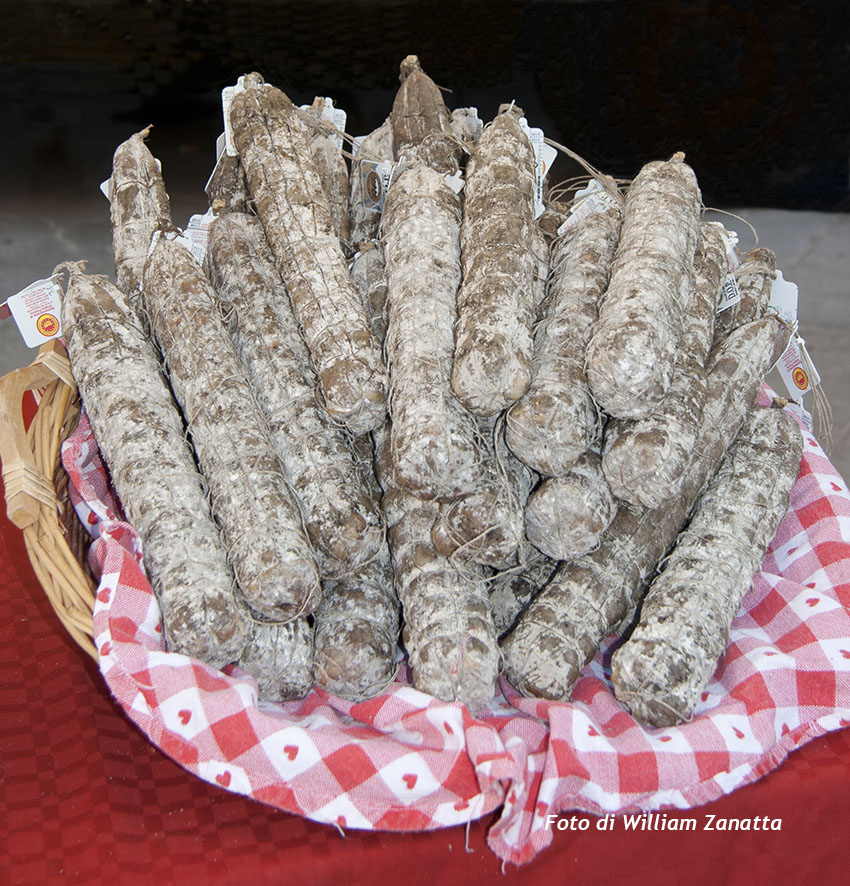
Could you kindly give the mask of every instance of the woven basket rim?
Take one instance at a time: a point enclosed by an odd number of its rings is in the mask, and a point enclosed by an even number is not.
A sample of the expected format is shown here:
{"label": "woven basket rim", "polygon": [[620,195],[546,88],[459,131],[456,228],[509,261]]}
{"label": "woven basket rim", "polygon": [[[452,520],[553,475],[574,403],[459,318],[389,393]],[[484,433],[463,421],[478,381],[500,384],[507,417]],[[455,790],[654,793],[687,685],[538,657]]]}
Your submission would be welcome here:
{"label": "woven basket rim", "polygon": [[[95,661],[98,657],[93,638],[92,616],[97,585],[87,565],[86,554],[90,540],[75,512],[70,499],[67,475],[61,461],[61,446],[76,426],[81,408],[79,394],[72,377],[64,348],[56,340],[44,344],[31,366],[10,372],[0,380],[7,421],[23,425],[23,398],[32,390],[37,400],[36,412],[24,434],[18,434],[14,455],[26,468],[19,496],[32,494],[37,500],[37,514],[34,521],[22,526],[11,514],[9,485],[5,485],[6,503],[10,518],[22,531],[26,549],[36,577],[57,617],[76,644]],[[26,384],[25,371],[47,365],[55,377],[45,385],[34,388]],[[20,451],[25,438],[29,451]]]}

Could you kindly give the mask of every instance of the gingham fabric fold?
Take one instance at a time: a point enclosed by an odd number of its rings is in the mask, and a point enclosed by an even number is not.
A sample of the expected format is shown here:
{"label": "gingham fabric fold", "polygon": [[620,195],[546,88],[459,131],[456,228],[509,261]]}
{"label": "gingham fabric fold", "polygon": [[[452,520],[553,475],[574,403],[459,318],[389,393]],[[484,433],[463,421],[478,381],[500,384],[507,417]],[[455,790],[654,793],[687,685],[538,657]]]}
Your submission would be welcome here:
{"label": "gingham fabric fold", "polygon": [[164,651],[159,610],[141,566],[141,546],[111,491],[85,414],[62,452],[77,513],[95,537],[89,557],[99,579],[93,629],[103,677],[117,701],[153,744],[201,779],[296,814],[339,827],[396,831],[424,830],[462,824],[499,810],[487,836],[490,847],[503,860],[523,864],[553,840],[547,817],[558,812],[616,813],[699,806],[754,780],[778,765],[790,751],[820,734],[850,725],[850,493],[814,438],[807,433],[803,460],[789,510],[732,627],[730,645],[691,721],[674,728],[642,728],[615,700],[609,685],[611,637],[584,673],[569,704],[522,699],[504,680],[488,709],[475,719],[462,705],[441,702],[412,688],[403,665],[395,683],[377,699],[353,704],[316,690],[299,703],[259,703],[254,679],[234,668],[221,672],[193,659]]}

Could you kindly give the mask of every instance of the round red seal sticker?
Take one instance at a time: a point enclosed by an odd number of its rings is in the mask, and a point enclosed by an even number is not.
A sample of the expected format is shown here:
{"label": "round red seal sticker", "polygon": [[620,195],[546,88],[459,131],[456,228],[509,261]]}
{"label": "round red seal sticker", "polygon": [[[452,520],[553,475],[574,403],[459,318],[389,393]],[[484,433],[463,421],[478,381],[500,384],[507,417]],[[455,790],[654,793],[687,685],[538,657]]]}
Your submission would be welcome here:
{"label": "round red seal sticker", "polygon": [[804,369],[800,367],[798,367],[793,370],[792,376],[794,383],[800,390],[804,390],[808,388],[809,384],[808,376]]}
{"label": "round red seal sticker", "polygon": [[54,336],[59,331],[59,323],[56,317],[52,314],[48,313],[44,313],[37,318],[36,323],[36,328],[41,335],[48,337]]}

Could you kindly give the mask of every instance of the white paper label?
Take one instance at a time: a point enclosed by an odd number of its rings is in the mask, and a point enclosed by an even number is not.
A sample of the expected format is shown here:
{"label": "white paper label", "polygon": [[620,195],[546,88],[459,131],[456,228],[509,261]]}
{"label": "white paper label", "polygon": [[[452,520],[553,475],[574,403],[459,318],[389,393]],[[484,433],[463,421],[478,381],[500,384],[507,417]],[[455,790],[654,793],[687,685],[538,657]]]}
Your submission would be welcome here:
{"label": "white paper label", "polygon": [[364,136],[358,136],[353,139],[351,150],[352,158],[356,158],[357,155],[363,142],[367,136],[363,135]]}
{"label": "white paper label", "polygon": [[805,346],[805,340],[798,334],[798,304],[799,294],[797,285],[785,280],[781,270],[777,270],[772,283],[768,307],[793,329],[794,333],[785,351],[777,362],[776,367],[792,399],[800,398],[807,392],[821,383],[821,379]]}
{"label": "white paper label", "polygon": [[382,212],[386,193],[394,175],[395,165],[390,161],[383,161],[379,162],[362,160],[360,164],[361,186],[363,206],[368,210],[376,212]]}
{"label": "white paper label", "polygon": [[237,156],[238,154],[233,138],[230,117],[230,108],[234,97],[240,92],[244,91],[244,79],[241,75],[234,86],[225,87],[222,91],[222,107],[224,124],[225,150],[230,156]]}
{"label": "white paper label", "polygon": [[31,348],[37,347],[46,342],[61,335],[61,308],[62,292],[59,282],[62,275],[58,274],[52,277],[34,282],[23,290],[9,298],[6,303],[26,345]]}
{"label": "white paper label", "polygon": [[210,209],[202,215],[192,215],[183,234],[191,243],[191,251],[198,264],[203,267],[207,250],[210,224],[218,216]]}
{"label": "white paper label", "polygon": [[737,232],[727,230],[724,226],[718,223],[719,230],[726,250],[727,264],[727,268],[729,272],[733,272],[740,264],[740,259],[737,250],[737,245],[739,241]]}
{"label": "white paper label", "polygon": [[465,122],[469,131],[473,141],[477,141],[482,134],[484,125],[483,120],[479,117],[477,107],[469,107]]}
{"label": "white paper label", "polygon": [[469,107],[467,108],[459,108],[452,112],[452,116],[454,120],[460,120],[462,125],[473,142],[477,141],[480,137],[483,131],[484,124],[482,119],[478,115],[477,107]]}
{"label": "white paper label", "polygon": [[543,184],[545,176],[557,156],[557,150],[544,142],[545,137],[542,129],[529,127],[525,117],[519,119],[519,124],[528,137],[532,145],[536,162],[535,181],[535,219],[544,212],[543,194]]}
{"label": "white paper label", "polygon": [[154,250],[160,238],[163,238],[184,248],[195,258],[192,239],[184,233],[177,230],[171,230],[164,232],[158,229],[154,232],[149,246],[147,255],[150,256]]}
{"label": "white paper label", "polygon": [[785,280],[781,270],[777,270],[772,284],[768,307],[779,315],[791,328],[796,328],[797,324],[798,294],[798,288],[796,284]]}
{"label": "white paper label", "polygon": [[800,397],[819,384],[821,380],[807,352],[804,339],[797,335],[791,338],[791,341],[775,366],[781,376],[790,395],[794,398]]}
{"label": "white paper label", "polygon": [[741,301],[741,296],[737,281],[735,277],[732,273],[728,273],[723,284],[720,297],[717,308],[718,314],[728,309],[737,304]]}
{"label": "white paper label", "polygon": [[587,187],[576,192],[573,205],[567,218],[556,231],[559,236],[579,221],[595,213],[602,212],[617,205],[616,199],[607,191],[602,183],[596,179],[592,179]]}
{"label": "white paper label", "polygon": [[[345,111],[339,108],[335,107],[332,99],[328,97],[316,97],[322,99],[322,107],[320,115],[321,120],[334,126],[339,134],[330,137],[338,149],[342,151],[343,141],[343,134],[345,130],[347,115]],[[301,110],[311,111],[314,107],[311,105],[300,105]],[[302,129],[307,127],[302,123]]]}
{"label": "white paper label", "polygon": [[444,177],[446,182],[449,186],[456,194],[460,192],[464,185],[464,180],[461,171],[459,170],[451,175],[446,174]]}

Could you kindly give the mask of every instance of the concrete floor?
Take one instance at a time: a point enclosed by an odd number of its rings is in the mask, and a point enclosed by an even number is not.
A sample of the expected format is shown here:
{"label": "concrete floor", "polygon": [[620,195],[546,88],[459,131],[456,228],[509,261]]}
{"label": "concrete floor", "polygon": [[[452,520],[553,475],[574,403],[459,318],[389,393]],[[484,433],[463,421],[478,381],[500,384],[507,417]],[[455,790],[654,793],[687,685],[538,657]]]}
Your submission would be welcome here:
{"label": "concrete floor", "polygon": [[[773,250],[785,278],[798,284],[800,330],[822,379],[821,389],[828,399],[832,413],[832,444],[827,450],[843,477],[850,477],[850,255],[850,214],[788,211],[771,209],[738,208],[730,210],[754,227],[760,244]],[[35,280],[49,276],[59,262],[86,258],[90,272],[112,274],[108,203],[99,192],[92,188],[88,195],[37,196],[24,203],[18,200],[0,205],[0,276],[3,291],[0,302]],[[11,318],[0,321],[0,374],[30,362],[36,351],[26,348]],[[207,172],[201,169],[195,190],[171,191],[173,215],[178,224],[185,224],[191,214],[205,210],[203,190]],[[756,240],[746,223],[726,217],[726,226],[738,232],[742,249],[750,249]],[[826,441],[816,417],[816,431],[825,445]],[[813,397],[808,394],[806,406],[811,411]]]}

